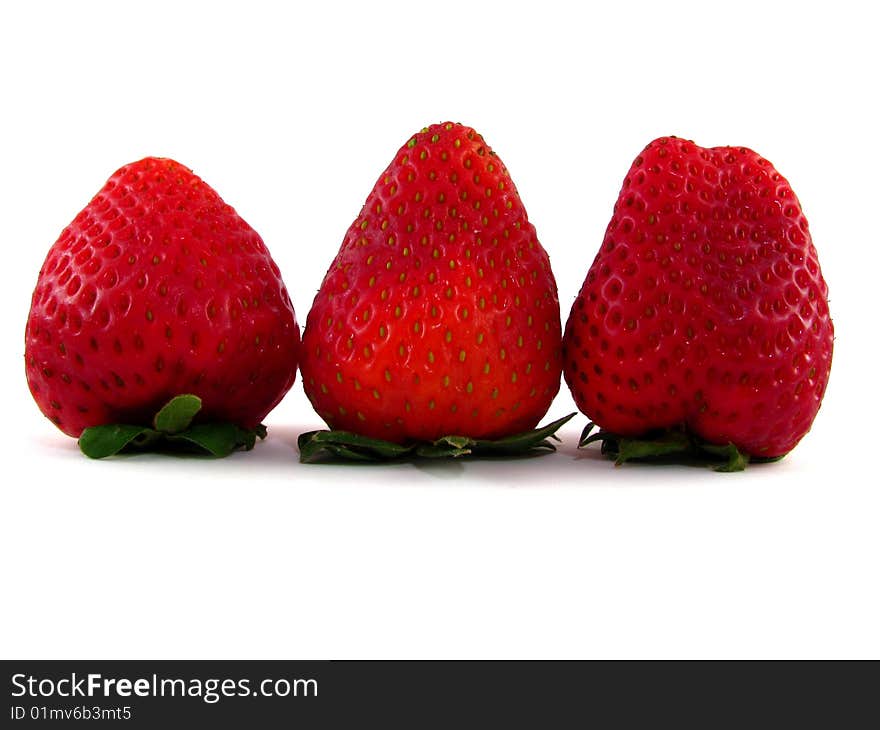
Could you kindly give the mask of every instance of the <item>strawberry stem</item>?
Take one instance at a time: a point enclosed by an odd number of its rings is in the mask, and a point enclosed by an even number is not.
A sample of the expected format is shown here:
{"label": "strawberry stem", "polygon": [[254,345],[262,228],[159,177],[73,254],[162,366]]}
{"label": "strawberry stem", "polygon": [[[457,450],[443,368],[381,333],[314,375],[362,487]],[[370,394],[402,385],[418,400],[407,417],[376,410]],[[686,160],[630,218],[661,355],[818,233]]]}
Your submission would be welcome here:
{"label": "strawberry stem", "polygon": [[318,430],[301,434],[298,439],[301,462],[306,463],[329,457],[334,460],[375,462],[409,458],[449,458],[499,456],[519,456],[528,454],[555,451],[556,432],[576,414],[572,413],[541,428],[494,440],[474,439],[464,436],[451,435],[429,442],[414,442],[403,445],[380,439],[370,438],[345,431]]}

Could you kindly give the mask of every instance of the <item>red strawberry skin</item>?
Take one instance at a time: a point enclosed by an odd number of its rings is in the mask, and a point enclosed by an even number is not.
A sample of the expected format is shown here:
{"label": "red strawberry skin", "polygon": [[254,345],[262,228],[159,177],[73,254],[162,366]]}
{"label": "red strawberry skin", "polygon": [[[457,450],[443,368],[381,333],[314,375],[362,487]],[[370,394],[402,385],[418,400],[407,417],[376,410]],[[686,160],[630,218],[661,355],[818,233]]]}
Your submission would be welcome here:
{"label": "red strawberry skin", "polygon": [[63,232],[48,254],[35,287],[25,333],[25,363],[29,387],[41,411],[65,433],[77,438],[86,427],[110,423],[149,424],[152,415],[173,396],[189,392],[203,398],[201,420],[229,421],[247,429],[256,426],[293,385],[301,342],[294,312],[278,269],[258,234],[211,188],[188,169],[171,159],[147,158],[119,169]]}
{"label": "red strawberry skin", "polygon": [[705,148],[671,136],[655,140],[638,156],[626,177],[603,242],[570,313],[564,337],[564,374],[579,409],[604,429],[622,436],[640,436],[652,429],[683,426],[709,443],[732,443],[751,456],[772,457],[788,453],[808,431],[819,409],[830,371],[834,330],[827,305],[827,289],[801,206],[787,181],[764,159],[749,149],[738,147]]}
{"label": "red strawberry skin", "polygon": [[547,411],[561,383],[561,329],[557,289],[548,259],[503,163],[472,128],[447,122],[426,128],[401,147],[367,199],[360,215],[351,225],[312,305],[303,337],[302,368],[304,388],[316,411],[332,428],[397,442],[433,440],[448,434],[492,439],[533,428]]}

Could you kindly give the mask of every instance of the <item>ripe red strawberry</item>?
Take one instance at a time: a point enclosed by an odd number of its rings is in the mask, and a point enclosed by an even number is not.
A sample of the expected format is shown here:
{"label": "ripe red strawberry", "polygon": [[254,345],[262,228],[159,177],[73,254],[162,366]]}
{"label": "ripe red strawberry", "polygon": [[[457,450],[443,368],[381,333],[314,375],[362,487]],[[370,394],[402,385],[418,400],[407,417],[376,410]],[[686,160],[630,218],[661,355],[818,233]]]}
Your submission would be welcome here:
{"label": "ripe red strawberry", "polygon": [[300,342],[294,312],[277,267],[258,234],[202,180],[174,160],[148,158],[120,168],[65,230],[50,250],[39,275],[26,328],[26,372],[32,394],[43,413],[68,435],[78,437],[85,428],[108,423],[149,424],[154,414],[173,397],[185,393],[201,397],[202,420],[231,422],[243,428],[254,428],[280,400],[294,382]]}
{"label": "ripe red strawberry", "polygon": [[548,259],[502,161],[472,128],[446,122],[428,127],[409,139],[379,178],[356,221],[351,225],[314,301],[304,332],[302,364],[304,389],[319,415],[333,428],[398,443],[429,441],[452,434],[487,440],[503,437],[534,427],[547,410],[560,385],[561,328],[556,285]]}
{"label": "ripe red strawberry", "polygon": [[740,147],[701,148],[690,142],[672,137],[656,139],[636,158],[624,182],[603,242],[571,311],[564,338],[564,374],[579,408],[607,432],[634,438],[656,429],[681,429],[710,444],[731,444],[752,457],[778,457],[790,451],[809,429],[822,400],[831,366],[833,329],[827,306],[827,289],[800,205],[786,179],[754,151]]}

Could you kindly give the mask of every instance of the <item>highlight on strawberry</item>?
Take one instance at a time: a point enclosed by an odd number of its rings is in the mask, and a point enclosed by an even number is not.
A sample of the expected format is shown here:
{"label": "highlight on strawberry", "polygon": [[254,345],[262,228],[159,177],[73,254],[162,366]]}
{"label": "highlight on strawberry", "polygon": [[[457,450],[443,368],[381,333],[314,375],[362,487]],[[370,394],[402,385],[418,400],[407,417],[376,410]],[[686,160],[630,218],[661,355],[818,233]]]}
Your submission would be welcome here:
{"label": "highlight on strawberry", "polygon": [[570,311],[563,342],[565,379],[580,410],[591,419],[580,445],[601,441],[603,451],[620,463],[632,459],[706,458],[725,471],[741,470],[748,461],[777,460],[792,450],[811,427],[825,392],[832,360],[833,326],[829,313],[826,286],[804,213],[790,185],[767,160],[745,147],[703,148],[681,138],[665,137],[653,141],[638,155],[625,179],[600,250]]}
{"label": "highlight on strawberry", "polygon": [[347,460],[518,453],[554,449],[550,438],[567,418],[533,431],[559,390],[561,375],[561,325],[557,289],[549,261],[503,162],[474,129],[449,122],[424,128],[405,143],[382,174],[348,232],[315,297],[304,331],[301,367],[305,392],[318,414],[333,429],[300,435],[299,446],[303,462],[324,454]]}
{"label": "highlight on strawberry", "polygon": [[266,434],[261,422],[294,383],[301,341],[292,305],[278,268],[259,235],[209,186],[184,166],[170,159],[147,158],[120,168],[63,232],[47,254],[34,291],[25,334],[25,361],[28,384],[41,411],[66,434],[79,439],[82,450],[90,456],[105,456],[125,449],[190,448],[220,457],[238,448],[248,449]]}

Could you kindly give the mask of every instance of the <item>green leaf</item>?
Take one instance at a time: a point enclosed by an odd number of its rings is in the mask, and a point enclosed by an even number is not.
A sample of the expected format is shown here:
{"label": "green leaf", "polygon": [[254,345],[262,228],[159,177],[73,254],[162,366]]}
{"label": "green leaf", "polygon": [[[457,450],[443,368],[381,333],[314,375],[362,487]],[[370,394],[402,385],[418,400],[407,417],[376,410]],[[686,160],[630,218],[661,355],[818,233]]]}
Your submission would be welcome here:
{"label": "green leaf", "polygon": [[413,447],[397,444],[386,440],[370,438],[346,431],[336,431],[318,430],[301,434],[298,438],[298,447],[300,451],[300,461],[304,463],[311,461],[325,451],[338,458],[360,461],[378,461],[398,458],[410,452]]}
{"label": "green leaf", "polygon": [[311,462],[322,456],[330,456],[340,460],[363,461],[385,461],[408,457],[427,458],[458,458],[468,456],[507,456],[520,455],[536,451],[552,451],[556,448],[548,438],[556,439],[555,432],[576,414],[573,413],[541,428],[496,440],[479,440],[459,435],[448,435],[431,442],[416,442],[403,445],[380,439],[371,438],[345,431],[318,430],[301,434],[298,439],[301,463]]}
{"label": "green leaf", "polygon": [[686,434],[676,431],[668,431],[654,439],[641,439],[619,438],[616,444],[617,455],[615,461],[618,466],[626,461],[662,457],[672,454],[685,453],[691,449],[691,443]]}
{"label": "green leaf", "polygon": [[432,459],[448,457],[455,458],[469,455],[473,453],[473,445],[477,442],[466,437],[456,436],[444,436],[432,443],[426,443],[418,444],[415,448],[414,454],[419,457]]}
{"label": "green leaf", "polygon": [[158,411],[152,421],[155,429],[164,433],[171,434],[180,433],[189,427],[195,415],[201,410],[202,402],[199,397],[191,394],[183,394],[173,398]]}
{"label": "green leaf", "polygon": [[705,442],[696,444],[698,448],[707,453],[721,458],[723,463],[713,466],[714,470],[720,472],[730,472],[743,471],[749,462],[749,456],[739,451],[736,446],[732,443],[722,446]]}
{"label": "green leaf", "polygon": [[585,427],[582,431],[580,439],[579,438],[578,448],[581,448],[597,439],[594,438],[590,438],[590,434],[595,426],[594,422],[588,422]]}
{"label": "green leaf", "polygon": [[91,458],[98,459],[116,454],[130,446],[145,447],[159,439],[161,435],[149,427],[119,424],[107,424],[88,428],[83,431],[78,441],[79,447],[83,454]]}
{"label": "green leaf", "polygon": [[[382,460],[366,452],[353,449],[341,444],[325,444],[323,448],[329,456],[335,459],[343,461],[366,462],[377,462]],[[309,460],[314,459],[314,455],[309,455]],[[301,453],[301,461],[306,462]]]}
{"label": "green leaf", "polygon": [[495,440],[477,440],[472,442],[472,452],[476,455],[519,455],[534,450],[555,451],[556,447],[548,438],[559,442],[556,432],[577,414],[571,413],[543,427]]}
{"label": "green leaf", "polygon": [[79,441],[80,449],[90,458],[103,458],[124,451],[170,451],[183,449],[223,457],[238,449],[252,450],[257,438],[264,439],[268,431],[262,423],[251,429],[244,429],[229,422],[192,424],[193,417],[201,410],[202,400],[195,395],[185,394],[174,397],[157,412],[153,419],[153,427],[130,424],[110,424],[87,429],[82,433]]}
{"label": "green leaf", "polygon": [[579,445],[580,449],[597,441],[602,443],[601,453],[614,459],[617,466],[629,461],[672,460],[681,463],[708,462],[715,471],[724,472],[743,471],[750,461],[764,461],[764,459],[751,459],[749,455],[739,450],[733,443],[715,444],[706,441],[691,433],[685,427],[677,427],[655,431],[638,438],[625,437],[603,430],[591,435],[594,424],[589,423],[583,432]]}
{"label": "green leaf", "polygon": [[242,429],[232,423],[223,422],[219,423],[212,423],[198,424],[176,434],[170,434],[166,437],[171,441],[183,441],[193,445],[216,457],[225,457],[237,449],[251,450],[255,445],[257,434],[255,430]]}
{"label": "green leaf", "polygon": [[787,453],[774,456],[770,457],[750,456],[749,462],[753,464],[775,463],[781,460],[787,456],[788,451]]}

